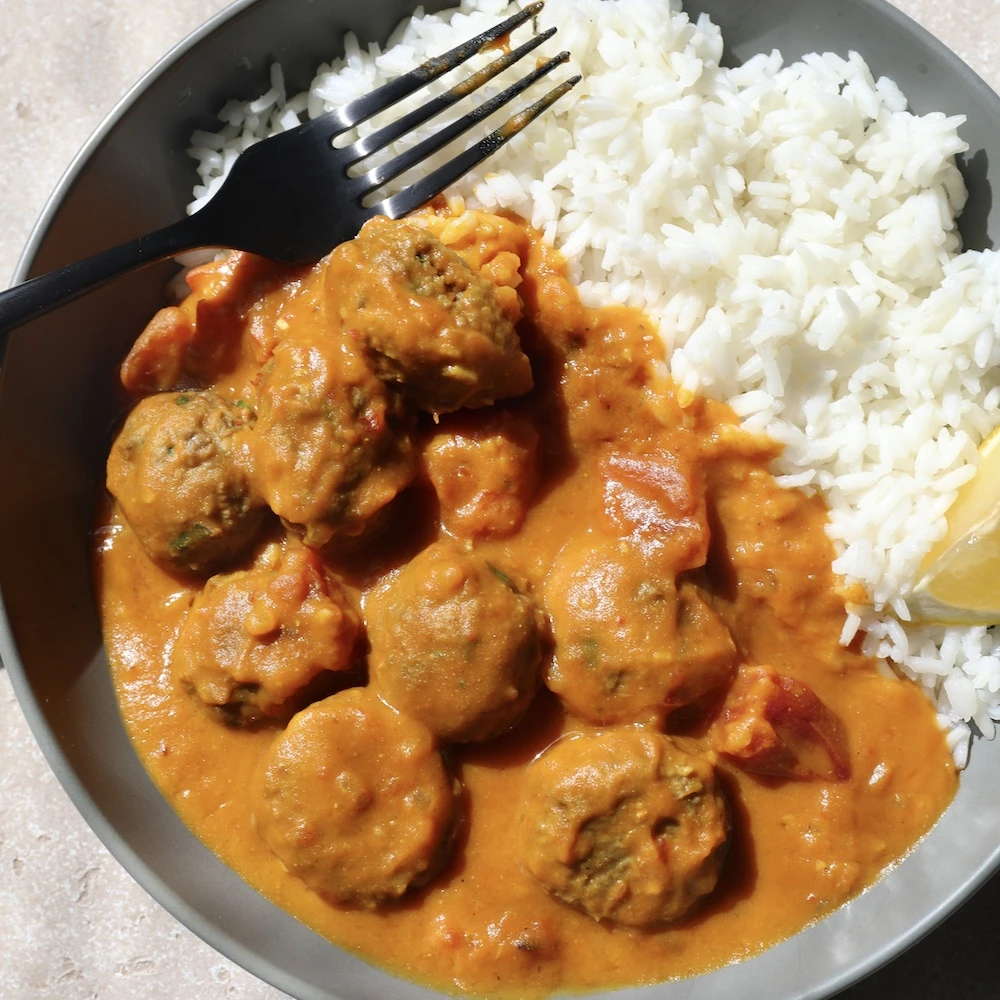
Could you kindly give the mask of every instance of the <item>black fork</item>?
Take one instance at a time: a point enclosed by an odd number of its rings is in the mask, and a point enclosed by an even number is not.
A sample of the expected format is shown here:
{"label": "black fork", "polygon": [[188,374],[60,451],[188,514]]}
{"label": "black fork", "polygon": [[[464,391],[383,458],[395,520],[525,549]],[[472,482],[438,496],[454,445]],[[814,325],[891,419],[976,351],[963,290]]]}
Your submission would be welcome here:
{"label": "black fork", "polygon": [[544,2],[533,2],[502,23],[366,95],[298,127],[256,143],[240,155],[222,187],[200,211],[169,226],[0,292],[0,335],[128,271],[183,252],[206,247],[222,247],[249,251],[281,262],[314,262],[340,243],[355,236],[365,221],[378,214],[397,219],[417,209],[496,151],[580,81],[579,75],[565,81],[479,142],[399,192],[366,206],[363,201],[381,186],[425,161],[430,155],[481,122],[570,57],[566,51],[543,62],[516,83],[405,152],[354,177],[349,169],[467,96],[530,53],[555,33],[555,27],[542,32],[420,107],[363,138],[338,149],[332,144],[337,137],[375,116],[461,64],[536,15]]}

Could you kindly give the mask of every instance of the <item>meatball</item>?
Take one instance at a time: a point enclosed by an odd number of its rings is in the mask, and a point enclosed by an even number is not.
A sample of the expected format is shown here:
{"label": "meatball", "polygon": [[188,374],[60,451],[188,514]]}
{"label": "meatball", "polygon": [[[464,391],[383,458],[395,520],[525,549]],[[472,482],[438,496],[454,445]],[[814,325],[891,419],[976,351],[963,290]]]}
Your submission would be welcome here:
{"label": "meatball", "polygon": [[440,505],[442,523],[449,532],[461,538],[509,537],[520,528],[536,488],[538,476],[537,463],[538,433],[524,417],[505,412],[475,414],[444,421],[428,442],[424,452],[424,463]]}
{"label": "meatball", "polygon": [[254,491],[238,459],[238,434],[253,423],[252,410],[239,403],[234,404],[211,392],[187,392],[155,395],[142,400],[130,413],[111,450],[107,464],[107,488],[116,499],[124,516],[152,559],[176,571],[204,574],[221,568],[243,554],[258,532],[265,510],[261,497]]}
{"label": "meatball", "polygon": [[384,699],[400,711],[424,722],[442,741],[465,742],[490,739],[511,727],[523,714],[536,692],[541,655],[540,614],[532,601],[517,589],[508,576],[479,556],[448,542],[434,543],[410,562],[382,591],[370,598],[365,608],[371,651],[369,662],[373,682]]}
{"label": "meatball", "polygon": [[519,846],[522,865],[551,894],[597,919],[630,926],[643,927],[679,919],[715,888],[728,845],[729,827],[727,804],[716,782],[713,764],[681,750],[669,737],[650,731],[629,728],[563,738],[533,762],[527,772],[519,822]]}
{"label": "meatball", "polygon": [[253,780],[252,811],[260,838],[289,871],[330,902],[373,907],[393,900],[434,877],[447,859],[453,828],[457,789],[450,778],[430,732],[421,723],[397,714],[366,688],[351,688],[310,706],[295,716],[266,752]]}
{"label": "meatball", "polygon": [[338,247],[329,258],[326,277],[332,312],[339,315],[344,328],[360,339],[370,354],[380,377],[396,383],[419,408],[436,414],[492,404],[497,399],[523,394],[533,387],[531,368],[511,321],[504,314],[491,284],[470,268],[460,256],[422,228],[377,216],[365,224],[357,238]]}
{"label": "meatball", "polygon": [[589,535],[567,545],[559,555],[545,582],[544,601],[551,618],[556,652],[544,679],[570,712],[597,724],[658,720],[674,709],[697,702],[730,681],[737,652],[724,623],[699,595],[697,589],[687,582],[679,588],[654,560],[648,560],[639,542]]}
{"label": "meatball", "polygon": [[258,420],[248,439],[253,481],[273,511],[302,534],[306,545],[321,547],[335,537],[360,536],[415,475],[415,458],[400,400],[376,377],[366,359],[350,342],[333,334],[311,338],[289,338],[279,342],[258,380]]}
{"label": "meatball", "polygon": [[276,544],[269,545],[253,569],[211,577],[195,600],[182,625],[172,653],[172,666],[176,679],[224,722],[243,725],[285,721],[308,701],[330,691],[331,675],[354,667],[360,620],[337,578],[325,567],[316,553],[293,541],[284,550]]}

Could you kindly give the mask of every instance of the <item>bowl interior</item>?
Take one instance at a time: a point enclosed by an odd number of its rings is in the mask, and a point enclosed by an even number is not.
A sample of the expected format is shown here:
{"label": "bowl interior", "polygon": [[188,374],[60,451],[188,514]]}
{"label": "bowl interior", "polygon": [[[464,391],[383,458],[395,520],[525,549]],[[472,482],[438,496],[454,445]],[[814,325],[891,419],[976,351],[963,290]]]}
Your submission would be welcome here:
{"label": "bowl interior", "polygon": [[[32,729],[57,775],[99,836],[140,883],[193,930],[249,970],[302,1000],[429,997],[436,994],[388,976],[332,946],[262,898],[197,841],[158,794],[133,752],[120,720],[102,647],[91,579],[89,541],[109,437],[121,401],[114,383],[116,365],[161,299],[172,265],[164,264],[133,274],[13,334],[0,368],[0,476],[6,485],[6,515],[0,523],[0,589],[4,603],[0,650]],[[210,127],[217,109],[230,97],[252,98],[267,89],[268,65],[281,61],[291,90],[306,87],[315,66],[338,51],[347,28],[366,40],[382,40],[414,5],[406,0],[370,0],[361,6],[339,0],[242,0],[214,20],[153,70],[94,136],[56,192],[20,264],[19,280],[174,221],[182,213],[195,177],[184,151],[192,128]],[[1000,742],[977,745],[955,802],[932,833],[894,873],[833,916],[751,961],[699,979],[698,997],[767,996],[780,1000],[831,995],[909,945],[973,891],[999,861],[1000,798],[991,793]],[[935,110],[969,115],[961,134],[972,147],[962,163],[971,195],[961,223],[967,247],[982,249],[1000,236],[1000,216],[989,192],[1000,179],[1000,99],[943,46],[880,0],[842,0],[834,5],[801,0],[692,0],[687,10],[707,13],[723,28],[728,59],[738,61],[778,46],[789,59],[817,49],[861,52],[875,73],[896,79],[918,113]],[[618,999],[687,997],[691,987],[682,983],[622,991]]]}

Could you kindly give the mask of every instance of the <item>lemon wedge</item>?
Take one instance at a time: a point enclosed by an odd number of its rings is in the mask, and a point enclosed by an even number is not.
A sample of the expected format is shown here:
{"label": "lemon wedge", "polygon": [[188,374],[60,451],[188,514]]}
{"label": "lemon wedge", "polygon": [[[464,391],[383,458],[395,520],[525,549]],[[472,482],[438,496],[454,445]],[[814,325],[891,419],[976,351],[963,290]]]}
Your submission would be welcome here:
{"label": "lemon wedge", "polygon": [[906,602],[915,621],[953,625],[1000,624],[1000,428],[996,428],[979,446],[980,466],[975,476],[960,489],[947,515],[948,526],[945,536],[928,552],[916,575],[917,582]]}

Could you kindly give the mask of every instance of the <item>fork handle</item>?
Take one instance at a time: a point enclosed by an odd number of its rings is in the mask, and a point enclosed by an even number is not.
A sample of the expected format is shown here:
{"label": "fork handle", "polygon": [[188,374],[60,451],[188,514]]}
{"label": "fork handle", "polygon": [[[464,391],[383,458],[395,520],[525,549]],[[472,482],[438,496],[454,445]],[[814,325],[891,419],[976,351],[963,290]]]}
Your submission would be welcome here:
{"label": "fork handle", "polygon": [[16,327],[43,315],[124,273],[150,264],[176,254],[211,244],[205,241],[203,222],[196,214],[156,231],[24,282],[0,293],[0,357],[6,344],[7,334]]}

